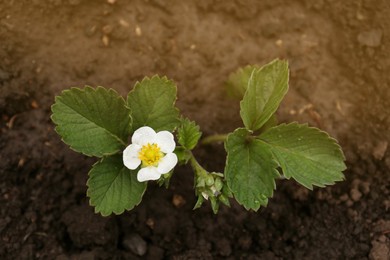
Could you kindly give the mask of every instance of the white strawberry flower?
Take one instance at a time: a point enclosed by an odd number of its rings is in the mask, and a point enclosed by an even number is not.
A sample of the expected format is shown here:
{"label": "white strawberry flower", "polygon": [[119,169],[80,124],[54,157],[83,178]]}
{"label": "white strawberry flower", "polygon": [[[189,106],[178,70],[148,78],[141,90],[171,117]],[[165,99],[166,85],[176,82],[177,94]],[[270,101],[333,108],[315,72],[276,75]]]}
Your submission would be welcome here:
{"label": "white strawberry flower", "polygon": [[174,168],[178,161],[177,155],[173,152],[176,146],[172,133],[165,131],[161,131],[157,133],[151,128],[147,126],[145,126],[136,130],[132,136],[131,143],[123,152],[123,163],[128,169],[135,170],[141,165],[141,167],[137,175],[138,182],[142,182],[150,180],[155,180],[159,179],[161,175],[169,172]]}

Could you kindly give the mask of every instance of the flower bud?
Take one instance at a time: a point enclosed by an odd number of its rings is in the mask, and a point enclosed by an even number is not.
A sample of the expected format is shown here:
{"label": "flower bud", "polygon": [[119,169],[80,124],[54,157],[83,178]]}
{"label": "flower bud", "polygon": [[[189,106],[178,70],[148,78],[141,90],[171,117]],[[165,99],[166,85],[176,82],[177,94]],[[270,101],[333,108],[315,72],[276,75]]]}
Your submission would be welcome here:
{"label": "flower bud", "polygon": [[213,176],[209,174],[209,176],[208,174],[205,181],[207,186],[212,186],[214,184],[214,180]]}
{"label": "flower bud", "polygon": [[205,187],[205,180],[202,178],[197,178],[196,188],[197,187],[201,188]]}
{"label": "flower bud", "polygon": [[223,183],[221,179],[220,178],[216,178],[214,184],[216,191],[220,192],[223,187]]}

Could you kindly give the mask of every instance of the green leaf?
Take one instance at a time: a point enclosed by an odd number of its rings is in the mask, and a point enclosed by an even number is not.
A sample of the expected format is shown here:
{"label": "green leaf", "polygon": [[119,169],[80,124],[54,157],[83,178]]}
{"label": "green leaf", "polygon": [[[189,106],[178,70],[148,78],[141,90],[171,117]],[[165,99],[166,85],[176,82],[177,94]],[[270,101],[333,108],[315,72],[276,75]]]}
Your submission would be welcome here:
{"label": "green leaf", "polygon": [[345,159],[341,149],[336,140],[332,138],[326,133],[316,128],[310,127],[296,123],[283,124],[269,129],[258,137],[272,152],[283,171],[284,176],[288,179],[292,177],[298,182],[307,188],[312,189],[313,185],[323,187],[344,179],[343,172],[346,168],[344,161]]}
{"label": "green leaf", "polygon": [[95,213],[99,213],[103,216],[107,216],[113,213],[120,214],[124,212],[124,210],[130,210],[140,203],[143,195],[146,189],[146,182],[141,183],[137,181],[137,172],[127,169],[123,164],[122,159],[122,155],[113,155],[115,156],[105,157],[99,162],[95,164],[89,173],[89,178],[87,184],[88,187],[87,194],[90,199],[90,205],[95,206]]}
{"label": "green leaf", "polygon": [[241,99],[243,98],[247,88],[249,80],[252,74],[253,70],[261,68],[259,66],[255,65],[249,65],[243,68],[239,68],[236,72],[230,74],[227,83],[227,90],[228,94],[234,97]]}
{"label": "green leaf", "polygon": [[177,145],[174,151],[174,152],[178,158],[178,163],[181,164],[187,164],[191,157],[191,153],[183,147]]}
{"label": "green leaf", "polygon": [[128,94],[127,103],[132,112],[133,124],[133,131],[143,126],[148,126],[152,128],[156,131],[166,130],[169,131],[173,131],[179,122],[178,116],[179,112],[175,107],[176,95],[177,90],[176,85],[165,77],[161,78],[158,76],[154,76],[151,78],[145,77],[141,82],[137,82],[133,90]]}
{"label": "green leaf", "polygon": [[179,128],[178,129],[178,141],[180,145],[181,145],[188,150],[192,150],[197,144],[202,134],[199,129],[200,129],[198,125],[194,122],[186,118],[181,120],[181,124]]}
{"label": "green leaf", "polygon": [[272,155],[267,145],[251,136],[247,130],[240,128],[229,135],[225,144],[225,148],[227,152],[227,159],[225,169],[225,175],[228,186],[233,193],[237,201],[247,209],[252,209],[256,211],[263,205],[264,207],[268,202],[268,198],[272,196],[275,188],[275,178],[279,176],[277,169],[277,163],[273,160]]}
{"label": "green leaf", "polygon": [[262,127],[276,111],[281,101],[288,90],[288,65],[286,61],[275,60],[270,63],[262,67],[263,68],[253,70],[248,83],[248,86],[243,99],[240,103],[241,111],[240,109],[240,114],[245,126],[249,130],[256,131]]}
{"label": "green leaf", "polygon": [[55,103],[52,107],[52,120],[56,125],[56,131],[62,137],[63,141],[67,144],[74,150],[89,156],[94,156],[101,157],[106,155],[110,155],[122,150],[126,143],[130,133],[131,123],[130,111],[126,106],[124,100],[113,89],[108,90],[102,87],[92,88],[87,85],[84,89],[74,88],[62,92],[61,95],[56,97]]}

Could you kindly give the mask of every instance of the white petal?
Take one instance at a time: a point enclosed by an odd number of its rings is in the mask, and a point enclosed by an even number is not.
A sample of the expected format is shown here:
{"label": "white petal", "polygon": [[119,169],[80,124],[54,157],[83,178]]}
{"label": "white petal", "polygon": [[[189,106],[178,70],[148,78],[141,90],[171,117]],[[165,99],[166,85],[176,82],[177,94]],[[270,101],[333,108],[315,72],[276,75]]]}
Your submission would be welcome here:
{"label": "white petal", "polygon": [[135,131],[132,137],[132,143],[135,144],[142,146],[147,144],[148,143],[152,144],[153,143],[155,142],[156,134],[156,132],[151,128],[147,126],[145,126],[140,128]]}
{"label": "white petal", "polygon": [[168,153],[161,159],[157,167],[158,172],[162,174],[168,173],[170,171],[174,168],[178,161],[176,154],[172,153]]}
{"label": "white petal", "polygon": [[141,168],[138,173],[137,176],[137,180],[140,182],[142,182],[150,180],[157,180],[159,179],[161,175],[157,170],[157,168],[153,166],[148,166],[150,167]]}
{"label": "white petal", "polygon": [[160,148],[162,152],[167,153],[172,153],[174,150],[176,146],[176,143],[175,143],[173,134],[167,131],[161,131],[157,133],[156,137],[155,142]]}
{"label": "white petal", "polygon": [[123,162],[126,167],[133,170],[137,168],[141,163],[141,161],[138,157],[138,154],[141,149],[141,146],[136,144],[132,144],[128,146],[127,146],[125,150],[123,152]]}

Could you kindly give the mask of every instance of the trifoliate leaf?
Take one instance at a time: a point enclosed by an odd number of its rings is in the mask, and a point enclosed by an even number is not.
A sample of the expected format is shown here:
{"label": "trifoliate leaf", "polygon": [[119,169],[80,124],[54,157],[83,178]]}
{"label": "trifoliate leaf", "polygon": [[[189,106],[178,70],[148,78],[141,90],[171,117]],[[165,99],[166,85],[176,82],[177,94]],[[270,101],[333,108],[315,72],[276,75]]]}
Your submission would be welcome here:
{"label": "trifoliate leaf", "polygon": [[265,206],[268,202],[268,198],[272,196],[275,188],[275,178],[278,177],[277,164],[273,159],[271,152],[267,145],[251,136],[247,130],[240,128],[229,135],[225,144],[225,148],[227,152],[227,158],[225,170],[225,176],[228,186],[233,193],[237,201],[247,209],[258,210],[262,205]]}
{"label": "trifoliate leaf", "polygon": [[57,125],[56,130],[66,144],[70,145],[71,148],[86,155],[101,157],[106,155],[110,155],[122,150],[126,143],[130,133],[131,123],[130,111],[126,106],[124,100],[113,89],[108,90],[102,87],[92,88],[87,86],[83,89],[75,88],[63,91],[60,96],[56,97],[55,103],[52,107],[52,121]]}
{"label": "trifoliate leaf", "polygon": [[259,69],[253,70],[248,83],[248,86],[243,99],[240,103],[241,108],[240,113],[241,117],[246,128],[249,130],[255,131],[261,128],[275,112],[288,89],[288,65],[286,61],[275,60]]}
{"label": "trifoliate leaf", "polygon": [[167,130],[172,132],[179,122],[178,116],[179,112],[175,107],[176,95],[176,85],[165,77],[155,76],[151,78],[146,77],[141,82],[137,82],[133,90],[128,95],[127,103],[132,112],[133,124],[133,131],[143,126],[148,126],[152,128],[156,131]]}
{"label": "trifoliate leaf", "polygon": [[230,74],[227,83],[227,90],[228,94],[234,97],[241,99],[243,98],[246,91],[248,84],[250,76],[251,77],[253,70],[261,68],[259,66],[255,65],[249,65],[247,66],[239,69],[235,72]]}
{"label": "trifoliate leaf", "polygon": [[202,134],[201,133],[199,129],[199,126],[194,122],[186,118],[181,120],[181,124],[179,128],[178,129],[178,141],[180,145],[189,150],[192,150],[197,144]]}
{"label": "trifoliate leaf", "polygon": [[344,162],[345,159],[341,149],[336,140],[332,138],[326,133],[316,128],[310,127],[296,123],[283,124],[269,129],[257,138],[271,150],[283,171],[284,176],[288,179],[292,177],[298,182],[307,188],[312,189],[313,185],[321,187],[328,185],[333,184],[337,181],[341,181],[344,177],[342,172],[346,169]]}
{"label": "trifoliate leaf", "polygon": [[146,189],[146,182],[137,182],[137,172],[127,169],[123,164],[121,155],[113,155],[102,159],[101,161],[95,164],[89,173],[89,178],[87,184],[88,187],[87,194],[90,199],[90,205],[95,206],[95,212],[99,213],[103,216],[107,216],[113,213],[116,214],[120,214],[124,212],[124,210],[130,210],[140,203],[143,195]]}

